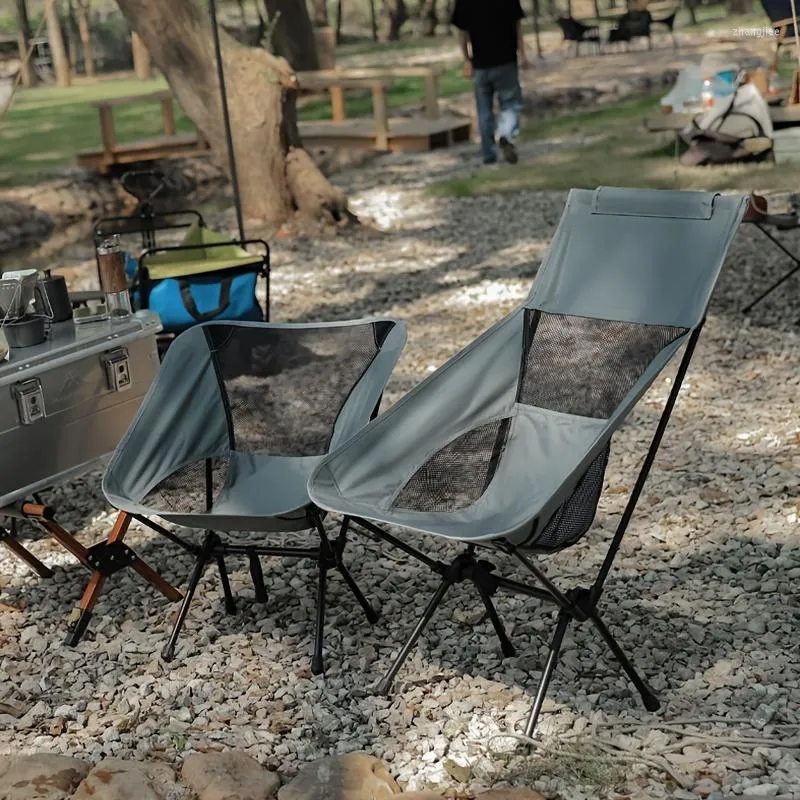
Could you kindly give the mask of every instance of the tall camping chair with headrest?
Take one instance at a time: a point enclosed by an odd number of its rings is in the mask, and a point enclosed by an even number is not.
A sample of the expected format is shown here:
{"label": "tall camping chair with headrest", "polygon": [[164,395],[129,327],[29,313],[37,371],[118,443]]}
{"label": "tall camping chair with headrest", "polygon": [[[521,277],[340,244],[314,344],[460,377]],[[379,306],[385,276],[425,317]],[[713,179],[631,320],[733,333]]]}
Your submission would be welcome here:
{"label": "tall camping chair with headrest", "polygon": [[[490,597],[499,587],[553,603],[560,609],[549,657],[527,727],[529,736],[535,727],[568,624],[591,619],[651,710],[658,708],[658,699],[636,672],[599,615],[603,587],[650,470],[696,344],[715,282],[747,201],[709,193],[603,188],[593,191],[572,189],[548,254],[526,302],[494,326],[322,462],[309,480],[309,495],[318,506],[341,513],[361,527],[412,554],[441,576],[441,583],[403,649],[378,686],[385,692],[450,586],[465,579],[473,582],[501,641],[503,654],[514,652]],[[626,508],[597,577],[590,588],[560,589],[546,574],[535,555],[552,553],[576,544],[590,529],[603,487],[612,436],[653,381],[683,346],[684,351],[673,386]],[[436,561],[374,523],[390,524],[462,543],[466,549],[449,564]],[[533,575],[539,585],[530,586],[496,575],[493,564],[477,558],[478,547],[509,554]]]}

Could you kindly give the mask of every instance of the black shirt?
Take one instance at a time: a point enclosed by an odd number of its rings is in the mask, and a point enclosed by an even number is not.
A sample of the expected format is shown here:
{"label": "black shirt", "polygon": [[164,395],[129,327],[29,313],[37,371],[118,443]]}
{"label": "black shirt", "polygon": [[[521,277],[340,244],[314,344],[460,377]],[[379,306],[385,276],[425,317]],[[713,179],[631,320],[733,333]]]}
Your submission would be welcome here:
{"label": "black shirt", "polygon": [[472,50],[472,60],[474,68],[483,69],[517,62],[517,22],[525,16],[518,0],[456,0],[451,24],[470,35]]}

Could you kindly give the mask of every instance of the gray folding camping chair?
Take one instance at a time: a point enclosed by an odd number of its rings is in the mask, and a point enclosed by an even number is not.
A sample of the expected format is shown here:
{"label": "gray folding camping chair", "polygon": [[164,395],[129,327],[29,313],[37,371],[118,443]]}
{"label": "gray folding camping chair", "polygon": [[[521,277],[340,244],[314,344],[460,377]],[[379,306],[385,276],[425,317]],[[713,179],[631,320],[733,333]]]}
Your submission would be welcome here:
{"label": "gray folding camping chair", "polygon": [[[450,586],[466,579],[474,583],[507,656],[514,652],[491,599],[499,587],[553,603],[560,609],[549,656],[527,726],[528,736],[534,730],[568,624],[591,620],[641,695],[647,709],[658,709],[658,699],[637,673],[601,619],[598,608],[603,587],[650,470],[695,347],[714,285],[746,204],[746,199],[705,193],[605,188],[571,191],[551,247],[525,303],[477,339],[322,462],[310,477],[309,495],[319,507],[342,514],[363,529],[409,553],[441,576],[441,582],[412,634],[377,688],[385,693]],[[560,589],[531,555],[551,553],[576,544],[591,527],[601,494],[612,435],[656,377],[684,344],[685,349],[667,402],[607,556],[591,588]],[[449,564],[433,559],[374,523],[385,523],[463,543],[467,548]],[[478,547],[512,555],[539,583],[531,586],[497,575],[493,564],[477,558]]]}
{"label": "gray folding camping chair", "polygon": [[[225,555],[247,555],[258,601],[267,601],[259,556],[310,557],[318,562],[317,628],[311,671],[321,673],[326,577],[329,570],[339,571],[372,623],[378,618],[342,562],[347,524],[335,539],[328,539],[321,515],[306,495],[308,476],[324,455],[358,431],[377,413],[382,393],[405,343],[405,325],[390,318],[329,323],[297,324],[226,322],[201,324],[179,335],[167,352],[157,378],[109,464],[102,483],[107,500],[126,517],[139,520],[197,557],[177,621],[161,656],[169,662],[194,593],[208,562],[216,561],[228,612],[236,611],[225,565]],[[320,545],[310,548],[281,545],[277,532],[316,530]],[[202,544],[192,543],[152,519],[153,515],[181,527],[206,530]],[[222,534],[236,531],[259,532],[260,542],[248,544],[226,542]],[[82,617],[90,614],[95,598],[84,605]],[[77,625],[85,628],[88,616]]]}

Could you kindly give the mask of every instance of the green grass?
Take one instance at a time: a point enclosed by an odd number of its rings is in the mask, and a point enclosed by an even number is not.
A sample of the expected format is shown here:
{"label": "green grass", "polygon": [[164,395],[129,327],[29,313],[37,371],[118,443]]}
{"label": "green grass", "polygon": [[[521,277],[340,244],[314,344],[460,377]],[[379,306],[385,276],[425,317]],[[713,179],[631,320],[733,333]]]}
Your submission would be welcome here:
{"label": "green grass", "polygon": [[[46,87],[19,91],[0,126],[0,187],[30,183],[72,163],[77,152],[84,149],[101,147],[98,110],[89,104],[100,100],[157,91],[166,88],[166,82],[155,80],[144,83],[136,80],[110,80],[65,88]],[[159,135],[162,131],[160,104],[151,102],[116,109],[114,113],[116,135],[119,143]],[[176,108],[176,126],[179,132],[192,131],[192,124]]]}
{"label": "green grass", "polygon": [[556,140],[575,135],[599,137],[597,141],[581,146],[556,148],[530,160],[523,160],[513,167],[505,165],[476,171],[473,175],[445,180],[432,185],[428,190],[432,195],[460,197],[525,190],[567,190],[574,187],[593,188],[602,185],[671,189],[766,191],[794,190],[800,181],[800,168],[789,165],[776,166],[768,163],[730,165],[700,168],[681,167],[674,159],[674,140],[670,134],[656,134],[645,131],[643,117],[657,111],[661,92],[590,111],[570,114],[529,125],[522,137],[528,140]]}

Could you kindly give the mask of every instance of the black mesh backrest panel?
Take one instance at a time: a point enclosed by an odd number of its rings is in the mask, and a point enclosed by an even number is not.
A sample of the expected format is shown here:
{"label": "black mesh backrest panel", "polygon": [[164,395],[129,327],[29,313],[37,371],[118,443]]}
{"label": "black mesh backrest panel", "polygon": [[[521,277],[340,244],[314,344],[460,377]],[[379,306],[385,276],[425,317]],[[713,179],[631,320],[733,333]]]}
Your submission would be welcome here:
{"label": "black mesh backrest panel", "polygon": [[452,512],[470,505],[480,498],[492,479],[506,442],[509,425],[509,419],[491,421],[462,434],[436,453],[417,470],[398,495],[392,504],[394,508],[431,512]]}
{"label": "black mesh backrest panel", "polygon": [[661,350],[688,331],[684,328],[656,325],[647,325],[550,314],[528,309],[525,322],[526,340],[518,397],[521,403],[564,413],[600,419],[608,419]]}
{"label": "black mesh backrest panel", "polygon": [[233,449],[252,453],[287,456],[315,456],[327,453],[336,420],[345,401],[378,352],[380,342],[387,332],[371,323],[361,325],[324,328],[300,328],[288,329],[225,325],[212,325],[204,328],[220,380],[224,387]]}
{"label": "black mesh backrest panel", "polygon": [[178,514],[200,514],[209,510],[227,481],[229,462],[227,457],[200,460],[184,466],[175,471],[152,488],[142,500],[143,505],[160,511]]}
{"label": "black mesh backrest panel", "polygon": [[602,491],[605,473],[609,457],[610,441],[592,462],[569,497],[553,515],[535,539],[534,548],[549,551],[555,551],[576,543],[591,527]]}

